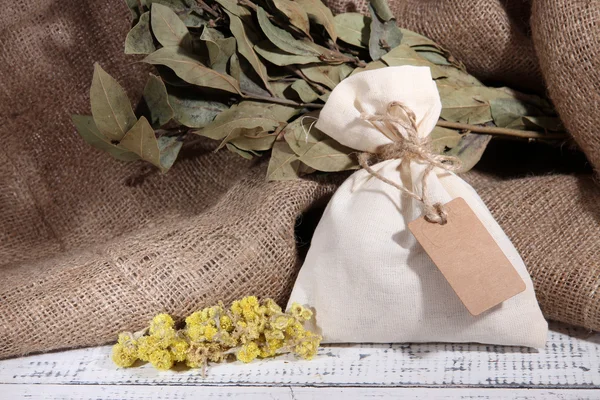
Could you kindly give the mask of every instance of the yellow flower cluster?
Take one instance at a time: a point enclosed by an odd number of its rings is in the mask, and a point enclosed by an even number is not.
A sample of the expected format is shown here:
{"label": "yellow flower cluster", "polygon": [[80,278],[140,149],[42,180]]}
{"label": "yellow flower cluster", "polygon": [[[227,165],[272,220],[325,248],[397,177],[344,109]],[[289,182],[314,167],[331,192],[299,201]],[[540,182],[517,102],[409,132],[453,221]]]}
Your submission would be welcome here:
{"label": "yellow flower cluster", "polygon": [[316,353],[322,337],[304,329],[303,323],[312,317],[312,312],[298,304],[293,304],[290,311],[286,314],[271,298],[261,302],[253,295],[234,302],[227,310],[222,303],[196,312],[186,318],[183,329],[176,329],[174,320],[167,314],[160,314],[154,317],[150,324],[149,328],[136,334],[121,333],[113,348],[112,359],[119,367],[130,367],[138,360],[151,363],[155,368],[164,370],[169,369],[177,362],[183,362],[190,367],[205,367],[208,362],[220,362],[234,356],[240,361],[247,363],[257,358],[265,358],[284,353],[292,353],[304,359],[312,359]]}

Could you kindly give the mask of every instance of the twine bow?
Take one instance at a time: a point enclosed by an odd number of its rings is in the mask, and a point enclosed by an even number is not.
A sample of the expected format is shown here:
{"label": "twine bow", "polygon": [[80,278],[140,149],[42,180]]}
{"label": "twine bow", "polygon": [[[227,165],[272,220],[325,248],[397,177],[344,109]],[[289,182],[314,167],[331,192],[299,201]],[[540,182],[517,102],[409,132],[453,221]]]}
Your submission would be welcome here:
{"label": "twine bow", "polygon": [[[427,176],[437,167],[449,171],[454,171],[460,168],[460,161],[457,157],[439,155],[432,153],[429,137],[422,138],[418,136],[416,117],[412,110],[400,102],[389,102],[385,114],[370,115],[364,113],[360,115],[362,119],[369,122],[394,142],[379,147],[374,154],[366,152],[359,154],[358,159],[360,166],[374,177],[396,188],[405,194],[424,204],[424,217],[428,222],[443,224],[447,223],[447,214],[442,204],[438,202],[432,204],[427,197]],[[423,175],[422,182],[422,194],[420,195],[386,178],[371,168],[368,161],[374,156],[380,161],[393,159],[414,160],[429,164]],[[382,126],[388,129],[383,130]]]}

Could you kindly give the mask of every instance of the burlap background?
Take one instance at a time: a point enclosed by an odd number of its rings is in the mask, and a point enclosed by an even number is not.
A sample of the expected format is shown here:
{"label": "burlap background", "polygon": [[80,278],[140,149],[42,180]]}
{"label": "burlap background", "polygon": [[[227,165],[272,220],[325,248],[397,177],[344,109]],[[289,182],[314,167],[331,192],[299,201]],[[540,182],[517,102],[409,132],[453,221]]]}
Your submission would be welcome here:
{"label": "burlap background", "polygon": [[[122,54],[122,41],[129,24],[127,11],[120,1],[67,1],[59,5],[49,0],[17,4],[3,0],[0,40],[0,113],[3,117],[0,132],[0,292],[0,358],[59,348],[100,344],[112,340],[120,329],[140,329],[151,315],[165,310],[179,316],[220,299],[227,301],[248,293],[285,300],[300,263],[295,239],[297,220],[304,211],[325,200],[342,177],[330,176],[327,181],[265,183],[264,164],[253,164],[225,151],[214,154],[210,143],[186,149],[172,170],[164,176],[142,163],[123,164],[86,145],[76,134],[68,114],[89,112],[88,90],[95,61],[125,85],[132,99],[136,98],[146,77],[144,67]],[[590,175],[575,176],[561,155],[552,161],[564,169],[551,175],[522,177],[527,167],[503,177],[489,175],[500,165],[514,165],[519,163],[494,159],[500,154],[514,156],[512,150],[486,155],[493,167],[486,171],[469,177],[522,254],[531,271],[542,307],[547,317],[600,330],[600,267],[594,264],[600,248],[600,194]],[[317,220],[309,215],[300,218],[309,227]],[[526,147],[526,153],[533,154],[533,147]]]}
{"label": "burlap background", "polygon": [[572,133],[580,147],[585,151],[596,170],[600,170],[600,1],[580,0],[535,0],[533,4],[532,25],[533,35],[536,51],[547,83],[548,91],[567,129]]}

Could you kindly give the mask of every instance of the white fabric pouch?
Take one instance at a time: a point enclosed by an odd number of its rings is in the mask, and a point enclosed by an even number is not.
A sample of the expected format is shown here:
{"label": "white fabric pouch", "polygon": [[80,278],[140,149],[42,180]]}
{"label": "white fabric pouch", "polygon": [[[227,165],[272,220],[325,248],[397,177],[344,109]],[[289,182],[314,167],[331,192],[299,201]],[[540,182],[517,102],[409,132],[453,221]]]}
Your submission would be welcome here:
{"label": "white fabric pouch", "polygon": [[[470,342],[542,348],[546,343],[547,325],[536,299],[531,279],[519,254],[472,187],[453,173],[438,167],[427,173],[430,164],[414,159],[387,160],[371,166],[379,175],[416,193],[422,192],[424,181],[427,198],[433,203],[445,204],[458,197],[463,198],[483,224],[525,283],[526,290],[477,316],[471,315],[442,274],[407,228],[407,224],[423,215],[423,204],[363,169],[356,172],[345,181],[331,199],[315,231],[308,254],[293,288],[289,304],[296,302],[314,308],[313,329],[323,335],[324,343],[357,342]],[[439,94],[428,67],[401,66],[362,72],[344,80],[334,89],[320,115],[316,127],[340,143],[361,152],[375,153],[380,146],[392,143],[391,137],[362,116],[383,114],[390,102],[400,102],[414,113],[418,136],[427,137],[435,126],[441,111]]]}

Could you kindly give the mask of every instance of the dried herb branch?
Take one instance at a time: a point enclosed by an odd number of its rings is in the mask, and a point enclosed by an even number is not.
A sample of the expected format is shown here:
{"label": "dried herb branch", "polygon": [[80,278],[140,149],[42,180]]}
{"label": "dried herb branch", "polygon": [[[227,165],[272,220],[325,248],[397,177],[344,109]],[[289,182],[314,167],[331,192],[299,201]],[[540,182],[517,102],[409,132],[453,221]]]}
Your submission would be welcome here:
{"label": "dried herb branch", "polygon": [[319,112],[338,83],[348,77],[366,70],[407,65],[428,66],[438,87],[442,103],[441,118],[432,134],[437,151],[460,156],[464,165],[473,166],[488,145],[484,138],[474,140],[475,133],[539,141],[564,140],[568,138],[551,104],[545,99],[504,88],[487,87],[465,71],[464,65],[439,45],[424,36],[397,27],[391,13],[378,15],[376,10],[386,8],[382,0],[372,1],[370,18],[356,13],[333,14],[320,0],[189,0],[148,3],[129,0],[127,4],[136,20],[125,40],[125,53],[147,55],[143,61],[157,66],[157,75],[151,75],[144,90],[141,112],[135,113],[122,87],[98,65],[95,69],[90,93],[92,116],[73,116],[73,122],[85,141],[122,161],[145,160],[165,171],[173,165],[184,142],[189,147],[191,135],[200,135],[219,141],[221,146],[246,158],[270,155],[268,179],[292,179],[317,171],[339,171],[357,167],[353,153],[314,127]]}

